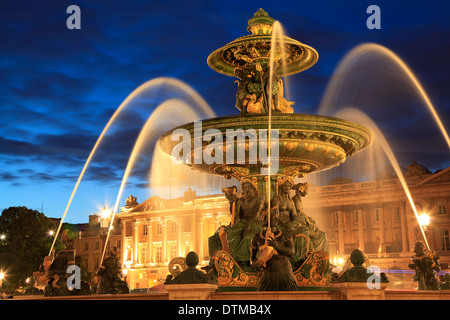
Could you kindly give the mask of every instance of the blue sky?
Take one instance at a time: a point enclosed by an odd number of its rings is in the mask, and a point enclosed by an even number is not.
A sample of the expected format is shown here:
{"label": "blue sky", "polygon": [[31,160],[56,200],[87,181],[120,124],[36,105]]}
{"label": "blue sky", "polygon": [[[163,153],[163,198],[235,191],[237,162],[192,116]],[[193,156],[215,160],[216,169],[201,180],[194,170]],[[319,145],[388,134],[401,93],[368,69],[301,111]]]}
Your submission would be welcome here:
{"label": "blue sky", "polygon": [[[32,1],[17,0],[0,3],[0,186],[0,210],[12,206],[24,206],[43,211],[47,216],[61,217],[79,174],[97,138],[115,110],[130,93],[144,82],[159,77],[174,77],[187,83],[200,93],[219,116],[236,114],[234,79],[216,73],[207,66],[206,59],[211,52],[240,36],[246,35],[247,20],[261,7],[282,24],[289,36],[314,47],[319,53],[319,61],[313,68],[289,78],[290,100],[296,101],[295,112],[316,113],[329,80],[339,62],[353,47],[366,42],[374,42],[385,46],[400,56],[411,68],[423,85],[445,124],[450,124],[450,94],[449,85],[450,63],[450,3],[443,1],[253,1],[81,1]],[[65,221],[87,222],[89,216],[105,203],[113,205],[127,160],[135,139],[148,115],[161,102],[170,97],[170,92],[152,97],[143,107],[129,110],[94,159],[82,182]],[[386,134],[402,166],[406,166],[414,160],[434,171],[450,166],[448,148],[425,108],[405,91],[398,94],[398,107],[371,105],[365,110]],[[151,195],[146,187],[148,166],[152,154],[150,150],[148,156],[136,170],[124,193],[124,199],[132,192],[141,202]],[[77,4],[81,10],[81,30],[70,30],[66,28],[67,6]],[[367,6],[377,4],[381,10],[381,30],[369,30],[366,26]]]}

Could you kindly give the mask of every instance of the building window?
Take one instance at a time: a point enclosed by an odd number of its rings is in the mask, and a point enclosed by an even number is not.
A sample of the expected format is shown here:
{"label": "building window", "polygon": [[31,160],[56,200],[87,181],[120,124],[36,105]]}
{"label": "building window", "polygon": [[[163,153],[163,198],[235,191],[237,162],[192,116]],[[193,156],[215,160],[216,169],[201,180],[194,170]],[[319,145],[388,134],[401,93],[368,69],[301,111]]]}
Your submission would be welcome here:
{"label": "building window", "polygon": [[95,250],[99,250],[99,242],[97,242],[99,241],[95,242]]}
{"label": "building window", "polygon": [[450,239],[449,230],[440,230],[439,232],[440,238],[441,250],[444,251],[450,251]]}
{"label": "building window", "polygon": [[156,262],[158,263],[162,263],[162,247],[157,247],[156,250]]}
{"label": "building window", "polygon": [[172,259],[176,257],[177,257],[177,247],[176,245],[172,245],[170,248],[170,259]]}
{"label": "building window", "polygon": [[190,243],[186,243],[185,246],[185,257],[191,250],[191,248]]}
{"label": "building window", "polygon": [[172,222],[171,225],[171,233],[176,233],[177,231],[177,226],[176,222]]}
{"label": "building window", "polygon": [[186,232],[191,232],[192,227],[191,226],[191,219],[190,217],[186,217],[184,220],[183,227],[183,231]]}
{"label": "building window", "polygon": [[141,252],[141,258],[140,262],[143,263],[144,263],[148,260],[146,260],[147,253],[147,249],[146,247],[142,247]]}
{"label": "building window", "polygon": [[359,221],[359,215],[358,211],[355,211],[354,214],[354,220],[353,218],[354,223],[358,223]]}
{"label": "building window", "polygon": [[438,214],[441,215],[447,214],[446,205],[445,203],[438,203]]}
{"label": "building window", "polygon": [[144,236],[148,234],[148,227],[145,223],[143,226],[143,234]]}
{"label": "building window", "polygon": [[401,220],[401,213],[400,208],[396,208],[395,211],[395,220]]}
{"label": "building window", "polygon": [[87,250],[85,251],[89,250],[89,242],[85,242],[84,245],[84,250]]}
{"label": "building window", "polygon": [[157,226],[157,234],[160,235],[163,233],[162,223],[158,223]]}
{"label": "building window", "polygon": [[375,221],[379,221],[379,217],[380,219],[379,215],[379,211],[377,208],[375,211]]}
{"label": "building window", "polygon": [[334,221],[335,225],[338,225],[339,223],[339,213],[337,212],[335,212],[334,217]]}
{"label": "building window", "polygon": [[121,240],[120,239],[116,241],[116,248],[119,249],[121,248]]}

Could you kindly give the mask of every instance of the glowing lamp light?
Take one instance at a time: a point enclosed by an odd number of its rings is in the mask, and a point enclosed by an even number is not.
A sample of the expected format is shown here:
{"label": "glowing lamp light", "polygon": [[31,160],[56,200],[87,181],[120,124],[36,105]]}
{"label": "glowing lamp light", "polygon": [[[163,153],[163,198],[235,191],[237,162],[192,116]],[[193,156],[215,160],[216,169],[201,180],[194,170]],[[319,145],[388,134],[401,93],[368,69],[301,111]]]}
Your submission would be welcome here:
{"label": "glowing lamp light", "polygon": [[100,218],[100,227],[103,228],[110,228],[109,222],[111,214],[112,214],[112,210],[106,208],[106,205],[100,212],[99,214]]}
{"label": "glowing lamp light", "polygon": [[108,218],[110,216],[111,212],[109,209],[103,209],[100,214],[101,218]]}
{"label": "glowing lamp light", "polygon": [[343,258],[338,258],[337,261],[339,265],[343,264],[344,260]]}
{"label": "glowing lamp light", "polygon": [[122,271],[122,272],[125,277],[128,273],[128,269],[126,268],[125,267]]}
{"label": "glowing lamp light", "polygon": [[2,281],[4,279],[5,275],[3,271],[0,271],[0,281]]}
{"label": "glowing lamp light", "polygon": [[54,235],[54,231],[52,230],[51,230],[48,232],[49,236],[53,236]]}
{"label": "glowing lamp light", "polygon": [[430,220],[430,216],[428,214],[424,213],[420,215],[418,220],[419,224],[423,227],[427,227],[429,224]]}
{"label": "glowing lamp light", "polygon": [[5,240],[6,236],[3,234],[1,235],[0,236],[0,240]]}

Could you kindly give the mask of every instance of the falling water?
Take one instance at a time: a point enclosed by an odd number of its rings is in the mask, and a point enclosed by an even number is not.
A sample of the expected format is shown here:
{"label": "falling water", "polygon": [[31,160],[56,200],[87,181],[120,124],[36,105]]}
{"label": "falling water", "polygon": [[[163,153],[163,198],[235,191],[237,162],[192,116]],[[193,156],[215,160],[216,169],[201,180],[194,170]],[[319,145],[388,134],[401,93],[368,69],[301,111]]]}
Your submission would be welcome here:
{"label": "falling water", "polygon": [[[282,25],[279,21],[274,21],[272,29],[271,44],[270,56],[269,69],[269,87],[267,100],[268,110],[268,133],[269,131],[268,140],[268,172],[267,176],[268,180],[267,189],[267,198],[270,204],[271,198],[271,173],[272,175],[271,160],[272,136],[272,124],[273,88],[273,76],[276,69],[275,62],[276,64],[275,57],[278,50],[281,55],[280,64],[278,65],[282,68],[285,67],[281,60],[285,55],[284,32]],[[268,226],[270,229],[270,209],[268,212]]]}
{"label": "falling water", "polygon": [[[448,146],[450,147],[450,140],[447,132],[436,110],[427,94],[417,78],[403,60],[398,57],[395,53],[383,46],[372,43],[368,43],[357,46],[349,52],[341,62],[333,74],[320,105],[318,112],[320,114],[328,115],[334,113],[340,108],[344,106],[354,106],[360,108],[366,108],[369,103],[372,109],[379,109],[389,101],[393,101],[393,99],[405,97],[398,94],[398,90],[412,89],[412,93],[419,96],[431,114],[443,136]],[[405,101],[395,101],[397,110]]]}
{"label": "falling water", "polygon": [[[419,216],[410,191],[402,171],[394,154],[389,144],[378,127],[371,118],[361,111],[354,108],[346,108],[334,115],[337,117],[355,122],[363,125],[371,129],[374,135],[374,142],[368,149],[372,148],[376,152],[372,153],[375,157],[372,159],[379,159],[379,149],[381,149],[384,154],[388,159],[394,170],[401,184],[418,222],[419,220]],[[429,250],[430,248],[425,233],[421,225],[419,224],[420,229],[427,247]],[[358,161],[363,160],[360,157]]]}
{"label": "falling water", "polygon": [[116,110],[104,128],[91,151],[79,176],[68,202],[55,235],[49,254],[50,256],[54,246],[58,237],[61,228],[79,185],[93,157],[106,134],[112,125],[125,108],[140,97],[145,93],[162,87],[170,89],[177,94],[182,94],[192,107],[197,109],[202,117],[209,117],[214,116],[214,113],[210,107],[202,97],[191,87],[178,79],[163,77],[150,80],[141,85],[132,92],[121,104]]}
{"label": "falling water", "polygon": [[130,156],[125,170],[116,200],[110,223],[101,260],[100,264],[102,263],[105,255],[110,234],[111,226],[114,221],[115,215],[118,210],[123,191],[129,176],[143,147],[147,147],[154,144],[161,134],[174,126],[183,124],[190,121],[197,120],[202,116],[196,112],[190,105],[179,99],[169,99],[156,108],[144,125],[137,139]]}
{"label": "falling water", "polygon": [[[318,113],[326,115],[336,114],[340,109],[351,106],[366,110],[370,110],[370,114],[377,115],[389,120],[394,111],[404,114],[410,114],[409,104],[405,102],[406,95],[398,92],[410,92],[410,97],[419,96],[419,100],[424,104],[432,116],[447,144],[450,148],[450,140],[447,132],[436,110],[427,94],[417,78],[410,69],[395,53],[383,46],[371,43],[367,43],[358,46],[351,50],[340,63],[333,74],[319,107]],[[358,117],[375,131],[379,143],[394,169],[404,189],[416,217],[418,219],[418,214],[413,202],[412,198],[396,159],[380,130],[368,116],[364,115],[358,109],[346,109],[344,113],[349,119]],[[370,159],[371,167],[380,166],[380,159],[375,157],[367,157],[367,151],[364,150],[358,157],[357,163],[365,157]],[[365,162],[365,175],[368,175],[367,162]],[[345,163],[341,169],[349,168],[349,163]],[[392,104],[391,113],[385,113]],[[421,226],[421,231],[426,242],[424,231]],[[355,162],[352,158],[349,162]],[[354,172],[355,166],[351,166]]]}

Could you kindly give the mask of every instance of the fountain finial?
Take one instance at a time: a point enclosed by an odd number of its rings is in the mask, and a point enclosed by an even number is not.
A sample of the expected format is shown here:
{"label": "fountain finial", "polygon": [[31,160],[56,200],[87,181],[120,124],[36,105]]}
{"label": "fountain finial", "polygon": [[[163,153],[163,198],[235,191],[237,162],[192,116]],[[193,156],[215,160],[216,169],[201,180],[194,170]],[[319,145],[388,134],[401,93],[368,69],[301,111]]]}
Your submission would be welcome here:
{"label": "fountain finial", "polygon": [[[214,70],[228,76],[236,77],[242,80],[248,78],[236,72],[242,70],[246,72],[250,70],[259,71],[255,69],[257,65],[266,68],[269,63],[272,43],[272,34],[275,20],[263,9],[259,9],[248,21],[247,29],[251,34],[239,38],[214,51],[209,56],[207,60],[208,65]],[[285,35],[279,35],[281,45],[284,49],[284,55],[277,51],[275,59],[279,67],[275,71],[278,77],[284,77],[304,71],[314,65],[318,59],[318,54],[315,49]],[[257,99],[253,102],[258,103]]]}
{"label": "fountain finial", "polygon": [[274,21],[274,19],[270,17],[266,11],[261,8],[254,14],[254,16],[248,20],[248,25],[247,30],[253,34],[254,35],[269,35],[272,33],[272,29]]}

